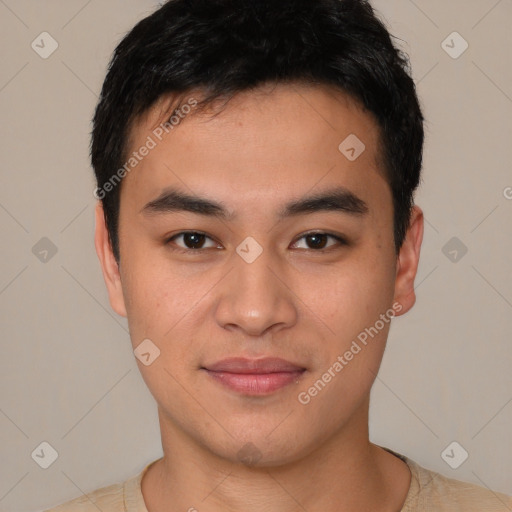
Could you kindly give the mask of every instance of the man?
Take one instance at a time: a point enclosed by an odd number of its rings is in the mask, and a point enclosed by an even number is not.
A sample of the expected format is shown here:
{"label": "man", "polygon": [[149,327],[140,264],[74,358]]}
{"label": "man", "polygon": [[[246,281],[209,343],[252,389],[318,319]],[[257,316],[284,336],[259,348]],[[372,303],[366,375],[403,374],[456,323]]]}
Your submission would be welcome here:
{"label": "man", "polygon": [[406,59],[395,49],[388,33],[367,2],[360,0],[171,0],[136,26],[116,48],[95,115],[91,154],[97,181],[96,246],[113,310],[128,319],[132,344],[143,377],[157,403],[164,455],[128,481],[105,487],[54,508],[55,512],[100,510],[104,512],[245,511],[498,511],[512,510],[512,498],[468,483],[459,482],[425,469],[405,456],[369,442],[368,426],[369,395],[382,359],[392,318],[410,311],[415,301],[414,285],[423,233],[423,214],[412,198],[420,180],[423,140],[423,118]]}

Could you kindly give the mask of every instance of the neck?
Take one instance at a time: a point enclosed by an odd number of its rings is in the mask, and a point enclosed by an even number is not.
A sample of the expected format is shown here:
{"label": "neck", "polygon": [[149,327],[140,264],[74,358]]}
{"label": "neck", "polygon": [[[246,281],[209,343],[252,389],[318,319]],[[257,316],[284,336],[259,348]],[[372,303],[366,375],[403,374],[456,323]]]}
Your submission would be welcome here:
{"label": "neck", "polygon": [[159,411],[164,456],[149,468],[142,481],[141,487],[148,512],[190,511],[207,512],[238,512],[244,510],[264,510],[268,512],[295,512],[299,510],[321,510],[327,512],[343,512],[365,510],[395,512],[401,509],[410,484],[410,473],[406,464],[392,454],[369,442],[368,433],[368,416],[367,407],[329,439],[317,441],[316,445],[293,460],[284,464],[250,466],[222,457],[201,445],[170,421]]}

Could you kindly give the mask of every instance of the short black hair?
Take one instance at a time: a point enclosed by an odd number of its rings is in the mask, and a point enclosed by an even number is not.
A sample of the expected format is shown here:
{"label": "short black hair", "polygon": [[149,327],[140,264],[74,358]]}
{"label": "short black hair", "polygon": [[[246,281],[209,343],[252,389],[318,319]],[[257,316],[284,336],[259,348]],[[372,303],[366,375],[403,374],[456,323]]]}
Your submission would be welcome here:
{"label": "short black hair", "polygon": [[168,95],[181,95],[195,91],[203,91],[199,107],[204,107],[218,99],[231,97],[238,92],[254,89],[267,83],[291,83],[334,86],[347,94],[374,116],[380,131],[380,154],[384,174],[392,192],[394,213],[394,241],[397,254],[403,243],[410,219],[414,192],[420,181],[424,137],[423,118],[407,56],[393,44],[390,34],[367,0],[169,0],[155,12],[142,20],[122,39],[113,54],[94,115],[91,142],[91,161],[101,195],[94,194],[102,203],[111,246],[116,260],[120,262],[118,227],[121,186],[107,186],[126,161],[131,125],[161,98]]}

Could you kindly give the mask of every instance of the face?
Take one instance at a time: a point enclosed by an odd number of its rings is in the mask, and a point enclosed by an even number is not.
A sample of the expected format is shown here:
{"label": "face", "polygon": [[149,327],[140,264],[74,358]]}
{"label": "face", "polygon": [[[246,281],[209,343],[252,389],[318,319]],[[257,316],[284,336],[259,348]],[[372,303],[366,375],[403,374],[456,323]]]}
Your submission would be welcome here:
{"label": "face", "polygon": [[[397,260],[393,238],[392,194],[378,162],[379,131],[373,118],[347,96],[330,88],[281,85],[235,96],[218,116],[190,113],[160,141],[154,130],[162,120],[159,104],[133,127],[130,150],[136,151],[151,137],[156,144],[123,179],[119,220],[120,268],[116,265],[109,247],[101,210],[98,204],[96,243],[113,309],[128,319],[133,350],[143,342],[148,366],[137,360],[142,375],[157,403],[161,422],[169,432],[179,433],[222,458],[234,461],[248,455],[254,463],[272,465],[298,460],[328,441],[366,433],[368,397],[382,358],[391,318],[407,311],[414,303],[413,283],[418,261],[422,232],[421,210],[416,207],[408,237]],[[264,358],[280,358],[289,364],[264,367],[254,370]],[[232,363],[218,363],[230,357],[248,360],[245,369]]]}

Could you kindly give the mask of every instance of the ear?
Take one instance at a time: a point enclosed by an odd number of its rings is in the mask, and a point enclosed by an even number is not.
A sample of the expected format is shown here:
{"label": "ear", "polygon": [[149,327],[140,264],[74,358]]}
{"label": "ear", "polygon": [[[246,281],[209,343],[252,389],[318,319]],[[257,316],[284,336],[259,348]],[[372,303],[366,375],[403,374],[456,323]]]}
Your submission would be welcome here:
{"label": "ear", "polygon": [[424,228],[424,217],[421,209],[415,205],[412,210],[409,225],[405,239],[399,253],[398,258],[395,285],[395,291],[394,300],[400,304],[403,308],[398,312],[397,310],[397,316],[404,314],[412,308],[416,301],[416,297],[414,289],[414,282],[417,272],[419,261]]}
{"label": "ear", "polygon": [[101,201],[98,201],[96,205],[95,214],[96,225],[95,230],[95,247],[101,266],[104,279],[109,296],[110,304],[113,310],[120,315],[126,317],[126,312],[119,268],[112,251],[105,220],[104,212]]}

